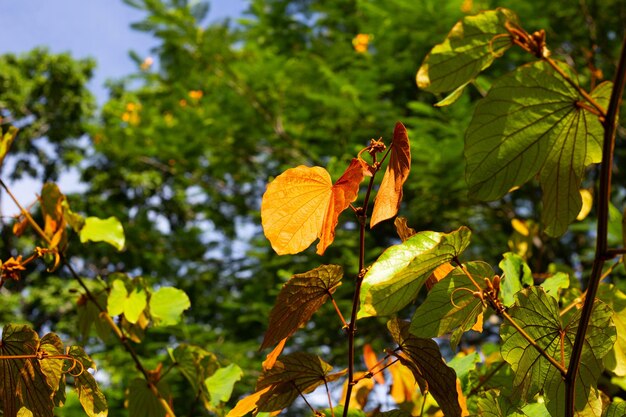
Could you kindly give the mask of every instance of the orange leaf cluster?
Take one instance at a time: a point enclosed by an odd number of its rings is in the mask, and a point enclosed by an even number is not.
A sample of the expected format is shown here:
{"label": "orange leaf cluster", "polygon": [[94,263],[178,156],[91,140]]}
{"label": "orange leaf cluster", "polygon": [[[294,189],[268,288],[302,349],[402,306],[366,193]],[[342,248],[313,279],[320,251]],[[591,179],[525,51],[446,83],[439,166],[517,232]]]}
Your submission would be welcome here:
{"label": "orange leaf cluster", "polygon": [[322,255],[328,246],[333,242],[339,215],[357,198],[359,186],[365,175],[371,175],[367,164],[362,160],[355,158],[338,181],[333,185],[329,174],[324,168],[300,166],[286,171],[269,184],[262,200],[261,213],[264,232],[277,254],[295,254],[304,250],[318,238],[317,253]]}

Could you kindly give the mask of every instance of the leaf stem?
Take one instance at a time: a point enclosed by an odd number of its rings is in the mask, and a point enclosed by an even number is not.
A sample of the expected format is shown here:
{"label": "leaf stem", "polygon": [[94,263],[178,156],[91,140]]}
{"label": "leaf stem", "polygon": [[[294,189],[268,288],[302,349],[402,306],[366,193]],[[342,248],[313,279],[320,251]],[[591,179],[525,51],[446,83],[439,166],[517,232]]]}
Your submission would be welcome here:
{"label": "leaf stem", "polygon": [[513,318],[505,311],[498,314],[508,321],[510,325],[514,327],[518,333],[524,337],[536,350],[542,356],[558,369],[562,376],[565,377],[567,373],[567,369],[560,363],[546,352],[525,330],[519,326]]}
{"label": "leaf stem", "polygon": [[330,393],[330,392],[326,379],[324,379],[324,383],[327,395],[329,406],[329,408],[331,412],[331,417],[335,417],[335,415],[332,400]]}
{"label": "leaf stem", "polygon": [[587,329],[589,325],[594,302],[600,281],[605,260],[609,259],[611,252],[607,248],[609,205],[611,193],[611,182],[617,122],[621,99],[626,83],[626,36],[624,36],[620,56],[617,67],[613,88],[604,122],[604,135],[600,176],[598,207],[598,216],[596,250],[591,273],[588,284],[587,292],[570,359],[567,375],[565,379],[566,401],[565,417],[573,417],[575,410],[575,386]]}
{"label": "leaf stem", "polygon": [[349,327],[343,316],[332,294],[328,293],[332,303],[342,323],[344,329]]}
{"label": "leaf stem", "polygon": [[[596,109],[599,114],[600,117],[605,118],[607,114],[606,110],[585,90],[581,87],[568,75],[559,66],[554,60],[549,57],[545,57],[541,58],[546,62],[567,82],[578,91],[581,96]],[[594,114],[598,113],[593,112]]]}

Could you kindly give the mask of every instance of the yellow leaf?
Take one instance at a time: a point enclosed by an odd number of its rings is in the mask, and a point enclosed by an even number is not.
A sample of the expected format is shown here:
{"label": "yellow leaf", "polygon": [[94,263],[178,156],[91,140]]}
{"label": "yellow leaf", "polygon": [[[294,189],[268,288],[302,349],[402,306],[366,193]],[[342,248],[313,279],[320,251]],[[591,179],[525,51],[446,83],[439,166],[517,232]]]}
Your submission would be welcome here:
{"label": "yellow leaf", "polygon": [[411,160],[409,139],[406,129],[402,123],[398,122],[395,127],[391,152],[390,160],[385,173],[376,197],[370,224],[370,228],[374,227],[375,225],[396,215],[398,211],[402,197],[403,192],[402,187],[409,175]]}
{"label": "yellow leaf", "polygon": [[264,371],[271,369],[274,365],[277,359],[282,352],[284,348],[285,344],[287,340],[287,336],[280,341],[277,345],[266,357],[265,361],[262,362],[262,367]]}
{"label": "yellow leaf", "polygon": [[477,319],[476,323],[472,326],[471,330],[472,330],[483,333],[483,326],[484,314],[482,313],[480,313],[477,318]]}
{"label": "yellow leaf", "polygon": [[[378,364],[378,359],[376,354],[372,348],[370,344],[365,344],[363,348],[363,355],[364,361],[366,366],[370,372],[374,372],[378,370],[373,368]],[[382,385],[385,383],[384,377],[382,371],[373,375],[374,380],[378,383]]]}
{"label": "yellow leaf", "polygon": [[593,202],[593,198],[592,194],[589,190],[585,189],[580,189],[580,193],[582,200],[582,206],[580,211],[575,220],[581,221],[585,219],[590,212],[592,208]]}
{"label": "yellow leaf", "polygon": [[353,159],[350,165],[334,186],[329,175],[325,168],[300,166],[286,171],[269,184],[262,200],[261,211],[263,229],[274,250],[280,255],[298,253],[309,247],[318,237],[317,253],[321,255],[334,239],[335,231],[339,215],[357,197],[359,185],[363,178],[367,165],[359,159]]}
{"label": "yellow leaf", "polygon": [[272,386],[268,386],[263,389],[252,394],[240,400],[236,405],[225,417],[242,417],[249,413],[257,409],[257,403],[262,396],[272,388]]}
{"label": "yellow leaf", "polygon": [[516,218],[511,220],[511,224],[514,229],[519,233],[524,236],[529,236],[529,230],[527,224],[522,220],[516,219]]}

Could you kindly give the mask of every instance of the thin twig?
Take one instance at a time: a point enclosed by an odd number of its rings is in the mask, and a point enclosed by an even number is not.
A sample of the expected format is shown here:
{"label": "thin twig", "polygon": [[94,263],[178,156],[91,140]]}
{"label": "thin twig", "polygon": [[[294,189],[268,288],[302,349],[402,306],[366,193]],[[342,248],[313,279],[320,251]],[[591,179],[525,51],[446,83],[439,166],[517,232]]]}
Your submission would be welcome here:
{"label": "thin twig", "polygon": [[575,410],[575,393],[576,379],[578,372],[587,329],[591,318],[594,302],[602,273],[604,263],[608,256],[607,243],[609,211],[609,205],[611,193],[611,181],[617,121],[621,99],[626,82],[626,35],[622,42],[622,48],[617,68],[612,92],[604,123],[604,136],[600,174],[600,178],[598,206],[598,214],[596,250],[591,273],[589,280],[586,297],[571,354],[567,375],[565,379],[566,401],[565,417],[573,417]]}
{"label": "thin twig", "polygon": [[343,316],[332,294],[328,293],[332,303],[342,323],[344,329],[349,327]]}
{"label": "thin twig", "polygon": [[348,381],[345,399],[343,417],[347,417],[348,413],[352,390],[355,383],[354,376],[354,338],[356,331],[356,318],[359,307],[361,287],[366,270],[364,266],[365,250],[365,231],[367,216],[367,210],[370,197],[373,186],[376,173],[380,167],[380,164],[376,164],[376,159],[374,153],[374,164],[375,170],[370,179],[363,204],[363,208],[358,218],[359,222],[359,272],[356,279],[351,316],[348,326]]}
{"label": "thin twig", "polygon": [[330,392],[326,379],[324,379],[324,383],[327,395],[329,406],[329,408],[331,412],[331,417],[335,417],[334,410],[334,409]]}

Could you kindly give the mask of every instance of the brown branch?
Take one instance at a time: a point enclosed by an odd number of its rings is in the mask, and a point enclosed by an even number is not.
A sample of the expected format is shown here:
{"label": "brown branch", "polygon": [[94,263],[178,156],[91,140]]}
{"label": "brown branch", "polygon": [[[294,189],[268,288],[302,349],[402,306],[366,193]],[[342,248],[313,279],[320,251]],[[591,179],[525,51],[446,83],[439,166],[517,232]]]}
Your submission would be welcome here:
{"label": "brown branch", "polygon": [[348,326],[348,381],[344,405],[343,417],[347,417],[351,398],[352,389],[355,384],[354,373],[354,338],[356,331],[356,318],[359,307],[361,288],[362,282],[366,272],[365,265],[365,231],[367,216],[367,209],[376,173],[380,167],[376,162],[375,153],[373,165],[375,170],[370,179],[366,193],[362,209],[357,210],[359,223],[359,272],[356,279],[351,316]]}
{"label": "brown branch", "polygon": [[622,48],[615,76],[612,93],[604,122],[604,136],[600,177],[598,208],[598,216],[596,250],[591,273],[588,284],[587,293],[570,359],[567,375],[565,379],[566,397],[566,417],[573,417],[575,410],[575,386],[587,329],[590,321],[594,302],[602,273],[604,263],[610,256],[607,246],[609,207],[611,191],[611,182],[615,140],[618,115],[622,96],[626,82],[626,35],[622,42]]}

